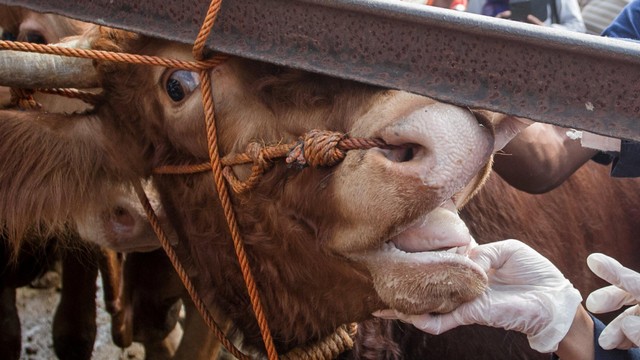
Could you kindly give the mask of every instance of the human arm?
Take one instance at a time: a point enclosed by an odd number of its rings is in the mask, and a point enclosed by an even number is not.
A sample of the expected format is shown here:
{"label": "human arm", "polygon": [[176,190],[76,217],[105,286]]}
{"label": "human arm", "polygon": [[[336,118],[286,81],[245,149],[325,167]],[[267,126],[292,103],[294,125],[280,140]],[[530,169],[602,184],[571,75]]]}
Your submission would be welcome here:
{"label": "human arm", "polygon": [[547,192],[558,186],[586,162],[596,154],[597,150],[582,147],[581,142],[570,138],[567,134],[567,129],[544,123],[534,123],[523,130],[504,147],[502,151],[495,155],[493,169],[507,182],[520,190],[536,194]]}
{"label": "human arm", "polygon": [[555,353],[559,359],[566,360],[578,359],[579,360],[592,360],[596,359],[594,341],[594,322],[584,307],[580,304],[576,313],[570,328],[565,337],[561,340]]}

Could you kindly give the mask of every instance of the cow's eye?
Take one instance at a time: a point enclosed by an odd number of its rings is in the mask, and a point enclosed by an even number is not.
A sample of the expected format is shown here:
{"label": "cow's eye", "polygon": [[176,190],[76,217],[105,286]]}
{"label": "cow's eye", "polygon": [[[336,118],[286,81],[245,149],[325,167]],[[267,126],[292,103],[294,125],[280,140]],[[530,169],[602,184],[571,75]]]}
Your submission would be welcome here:
{"label": "cow's eye", "polygon": [[9,41],[16,41],[17,38],[16,35],[11,32],[7,31],[3,31],[2,34],[2,40]]}
{"label": "cow's eye", "polygon": [[184,70],[173,71],[168,77],[165,84],[165,88],[168,95],[174,102],[180,102],[188,95],[194,91],[199,85],[199,78],[196,73]]}
{"label": "cow's eye", "polygon": [[41,33],[35,32],[30,32],[26,34],[25,39],[26,42],[34,43],[39,44],[47,44],[47,42],[45,38]]}

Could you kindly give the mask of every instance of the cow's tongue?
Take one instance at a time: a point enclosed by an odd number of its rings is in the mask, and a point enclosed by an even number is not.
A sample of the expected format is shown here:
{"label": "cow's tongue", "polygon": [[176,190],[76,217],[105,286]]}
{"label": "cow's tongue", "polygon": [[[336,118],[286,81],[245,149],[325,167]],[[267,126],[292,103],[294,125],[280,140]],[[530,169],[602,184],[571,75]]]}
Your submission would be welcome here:
{"label": "cow's tongue", "polygon": [[366,264],[372,275],[374,286],[381,299],[392,308],[408,314],[419,314],[427,312],[447,312],[481,294],[486,287],[487,279],[483,270],[466,256],[471,247],[476,245],[465,224],[460,218],[452,202],[434,210],[417,223],[391,239],[382,249],[361,254],[353,258]]}
{"label": "cow's tongue", "polygon": [[468,245],[473,245],[476,243],[469,233],[468,229],[458,215],[453,201],[449,200],[415,224],[398,235],[391,240],[395,247],[403,251],[413,253],[417,252],[447,250],[460,247],[467,249],[460,249],[456,252],[460,254],[465,254],[464,250],[469,250]]}

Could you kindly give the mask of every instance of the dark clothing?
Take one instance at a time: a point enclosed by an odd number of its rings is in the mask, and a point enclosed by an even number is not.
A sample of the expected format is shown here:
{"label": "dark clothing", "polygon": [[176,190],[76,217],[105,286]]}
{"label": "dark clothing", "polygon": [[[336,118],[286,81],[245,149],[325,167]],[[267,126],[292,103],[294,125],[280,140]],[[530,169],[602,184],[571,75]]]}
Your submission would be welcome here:
{"label": "dark clothing", "polygon": [[[590,314],[590,315],[594,322],[594,333],[595,355],[595,360],[640,360],[640,349],[636,348],[631,349],[627,350],[605,350],[601,348],[598,342],[598,339],[605,326],[602,322]],[[555,360],[559,359],[554,353],[551,359]]]}
{"label": "dark clothing", "polygon": [[602,35],[609,37],[640,40],[640,0],[634,0],[628,4],[607,28],[603,31]]}
{"label": "dark clothing", "polygon": [[596,162],[603,164],[612,164],[611,171],[611,177],[640,177],[640,143],[634,141],[622,140],[620,152],[601,152],[595,155],[592,159]]}

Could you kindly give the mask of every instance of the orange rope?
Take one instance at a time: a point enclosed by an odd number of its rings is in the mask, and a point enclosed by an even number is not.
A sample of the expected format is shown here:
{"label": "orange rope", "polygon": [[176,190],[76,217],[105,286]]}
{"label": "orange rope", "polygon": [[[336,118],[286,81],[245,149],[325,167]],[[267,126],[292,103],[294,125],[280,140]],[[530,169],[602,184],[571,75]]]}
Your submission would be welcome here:
{"label": "orange rope", "polygon": [[222,331],[213,318],[202,300],[198,295],[196,290],[186,271],[180,262],[176,253],[162,229],[159,221],[140,183],[134,183],[135,191],[158,238],[164,250],[182,281],[194,304],[203,317],[204,321],[229,352],[237,358],[243,360],[249,360],[250,358],[238,350],[222,332]]}
{"label": "orange rope", "polygon": [[[235,193],[241,193],[253,189],[259,182],[262,175],[274,165],[270,160],[286,157],[286,162],[301,168],[308,165],[314,167],[334,165],[346,156],[346,151],[356,149],[369,149],[374,147],[385,148],[397,148],[397,146],[386,144],[382,139],[356,138],[347,138],[345,134],[323,130],[311,130],[302,136],[294,143],[265,146],[255,142],[248,144],[246,153],[225,155],[221,160],[223,175]],[[190,165],[166,165],[152,169],[154,174],[185,174],[203,172],[212,169],[208,163]],[[249,177],[244,181],[240,181],[233,172],[232,165],[253,163]]]}
{"label": "orange rope", "polygon": [[55,55],[102,60],[117,62],[158,66],[182,69],[192,71],[198,71],[212,68],[220,64],[224,59],[218,57],[205,61],[186,61],[153,56],[114,52],[99,50],[71,48],[67,47],[46,45],[24,42],[15,42],[0,40],[0,49],[41,53]]}
{"label": "orange rope", "polygon": [[97,104],[102,98],[100,94],[90,93],[92,92],[81,91],[77,89],[67,88],[54,88],[50,89],[40,88],[35,90],[42,93],[51,94],[68,97],[69,98],[78,99],[87,103],[93,105]]}
{"label": "orange rope", "polygon": [[[234,244],[234,249],[239,262],[255,316],[259,326],[269,360],[277,360],[278,356],[263,309],[259,294],[243,244],[226,184],[222,176],[222,166],[220,162],[220,158],[214,112],[214,106],[211,85],[211,76],[208,70],[200,70],[202,96],[204,109],[210,160],[216,188]],[[220,0],[212,0],[197,39],[193,48],[193,54],[196,59],[200,60],[204,58],[203,50],[207,38],[213,26],[214,21],[220,8]]]}

